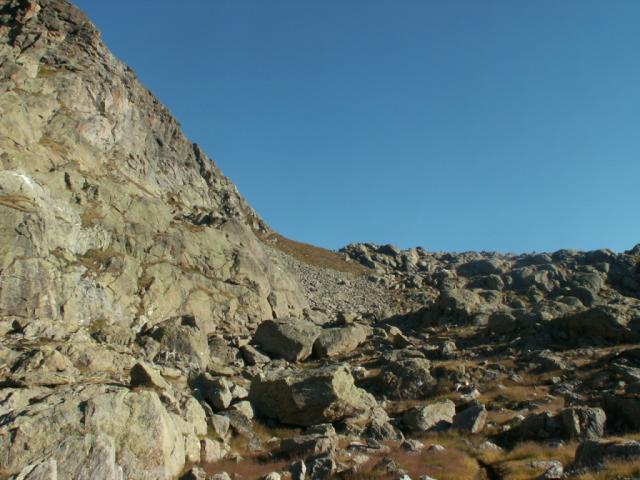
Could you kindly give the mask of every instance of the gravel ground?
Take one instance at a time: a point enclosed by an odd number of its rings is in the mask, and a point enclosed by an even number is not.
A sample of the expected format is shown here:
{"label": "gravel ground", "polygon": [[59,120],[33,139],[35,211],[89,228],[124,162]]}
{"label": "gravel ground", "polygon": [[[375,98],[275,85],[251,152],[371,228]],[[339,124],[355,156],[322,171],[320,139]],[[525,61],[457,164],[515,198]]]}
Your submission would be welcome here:
{"label": "gravel ground", "polygon": [[388,309],[392,299],[389,292],[380,286],[368,275],[357,275],[309,265],[302,262],[271,246],[265,245],[265,248],[270,256],[274,257],[288,269],[299,284],[308,300],[312,310],[326,313],[330,320],[334,319],[338,312],[351,312],[361,314],[373,314],[377,317],[389,315]]}

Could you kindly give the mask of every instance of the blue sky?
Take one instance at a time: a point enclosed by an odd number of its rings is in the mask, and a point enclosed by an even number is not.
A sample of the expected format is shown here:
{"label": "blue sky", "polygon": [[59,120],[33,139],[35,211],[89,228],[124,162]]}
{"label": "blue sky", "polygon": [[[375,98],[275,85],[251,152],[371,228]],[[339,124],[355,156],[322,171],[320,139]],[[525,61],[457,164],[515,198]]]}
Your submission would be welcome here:
{"label": "blue sky", "polygon": [[191,140],[200,144],[272,227],[291,238],[335,249],[355,241],[397,244],[402,247],[421,245],[429,250],[493,250],[519,252],[601,248],[628,249],[640,241],[640,2],[636,0],[438,0],[270,0],[152,0],[75,0],[101,30],[108,45],[173,112]]}

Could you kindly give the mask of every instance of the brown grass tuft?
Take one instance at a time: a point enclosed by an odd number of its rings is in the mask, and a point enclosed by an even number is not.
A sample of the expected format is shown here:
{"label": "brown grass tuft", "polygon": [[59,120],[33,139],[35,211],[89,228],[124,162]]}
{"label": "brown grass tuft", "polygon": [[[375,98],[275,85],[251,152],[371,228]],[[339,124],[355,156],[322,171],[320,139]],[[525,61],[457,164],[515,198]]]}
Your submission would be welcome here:
{"label": "brown grass tuft", "polygon": [[291,256],[304,263],[314,266],[352,274],[357,276],[369,273],[372,271],[358,263],[346,260],[344,255],[325,249],[286,238],[276,233],[269,233],[267,234],[257,233],[258,237],[262,242],[275,248]]}

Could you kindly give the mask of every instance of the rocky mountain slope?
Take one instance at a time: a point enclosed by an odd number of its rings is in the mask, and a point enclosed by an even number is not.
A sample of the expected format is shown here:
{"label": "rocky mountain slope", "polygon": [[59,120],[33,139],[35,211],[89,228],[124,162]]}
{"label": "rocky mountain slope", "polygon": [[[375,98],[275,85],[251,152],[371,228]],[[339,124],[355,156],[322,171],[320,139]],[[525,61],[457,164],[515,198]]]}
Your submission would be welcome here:
{"label": "rocky mountain slope", "polygon": [[132,71],[112,56],[101,41],[97,30],[82,13],[64,1],[36,2],[3,2],[1,7],[2,61],[0,148],[2,152],[0,178],[3,211],[0,313],[31,325],[40,319],[55,320],[56,328],[103,322],[137,328],[154,325],[178,314],[194,314],[205,321],[210,332],[220,323],[227,325],[299,312],[303,301],[297,289],[266,256],[252,232],[267,229],[205,153],[184,137],[176,120],[136,79]]}
{"label": "rocky mountain slope", "polygon": [[199,147],[188,141],[171,115],[106,48],[91,21],[65,0],[0,0],[0,385],[0,479],[173,479],[177,478],[418,479],[625,478],[640,474],[640,245],[625,253],[560,251],[552,254],[436,253],[417,248],[402,251],[390,245],[352,244],[336,253],[291,241],[270,230]]}

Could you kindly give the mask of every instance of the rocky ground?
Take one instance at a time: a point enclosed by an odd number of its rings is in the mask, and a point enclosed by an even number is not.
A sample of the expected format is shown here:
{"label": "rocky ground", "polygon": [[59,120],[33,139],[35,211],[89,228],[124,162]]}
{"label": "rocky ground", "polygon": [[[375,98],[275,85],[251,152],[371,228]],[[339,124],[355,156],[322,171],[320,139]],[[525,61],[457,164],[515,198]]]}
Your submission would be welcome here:
{"label": "rocky ground", "polygon": [[96,28],[66,0],[0,0],[0,478],[41,479],[426,479],[638,478],[640,465],[640,245],[625,253],[560,251],[551,254],[435,253],[418,248],[402,251],[392,245],[352,244],[335,253],[288,240],[268,228],[203,152],[187,140],[170,114],[105,47]]}

